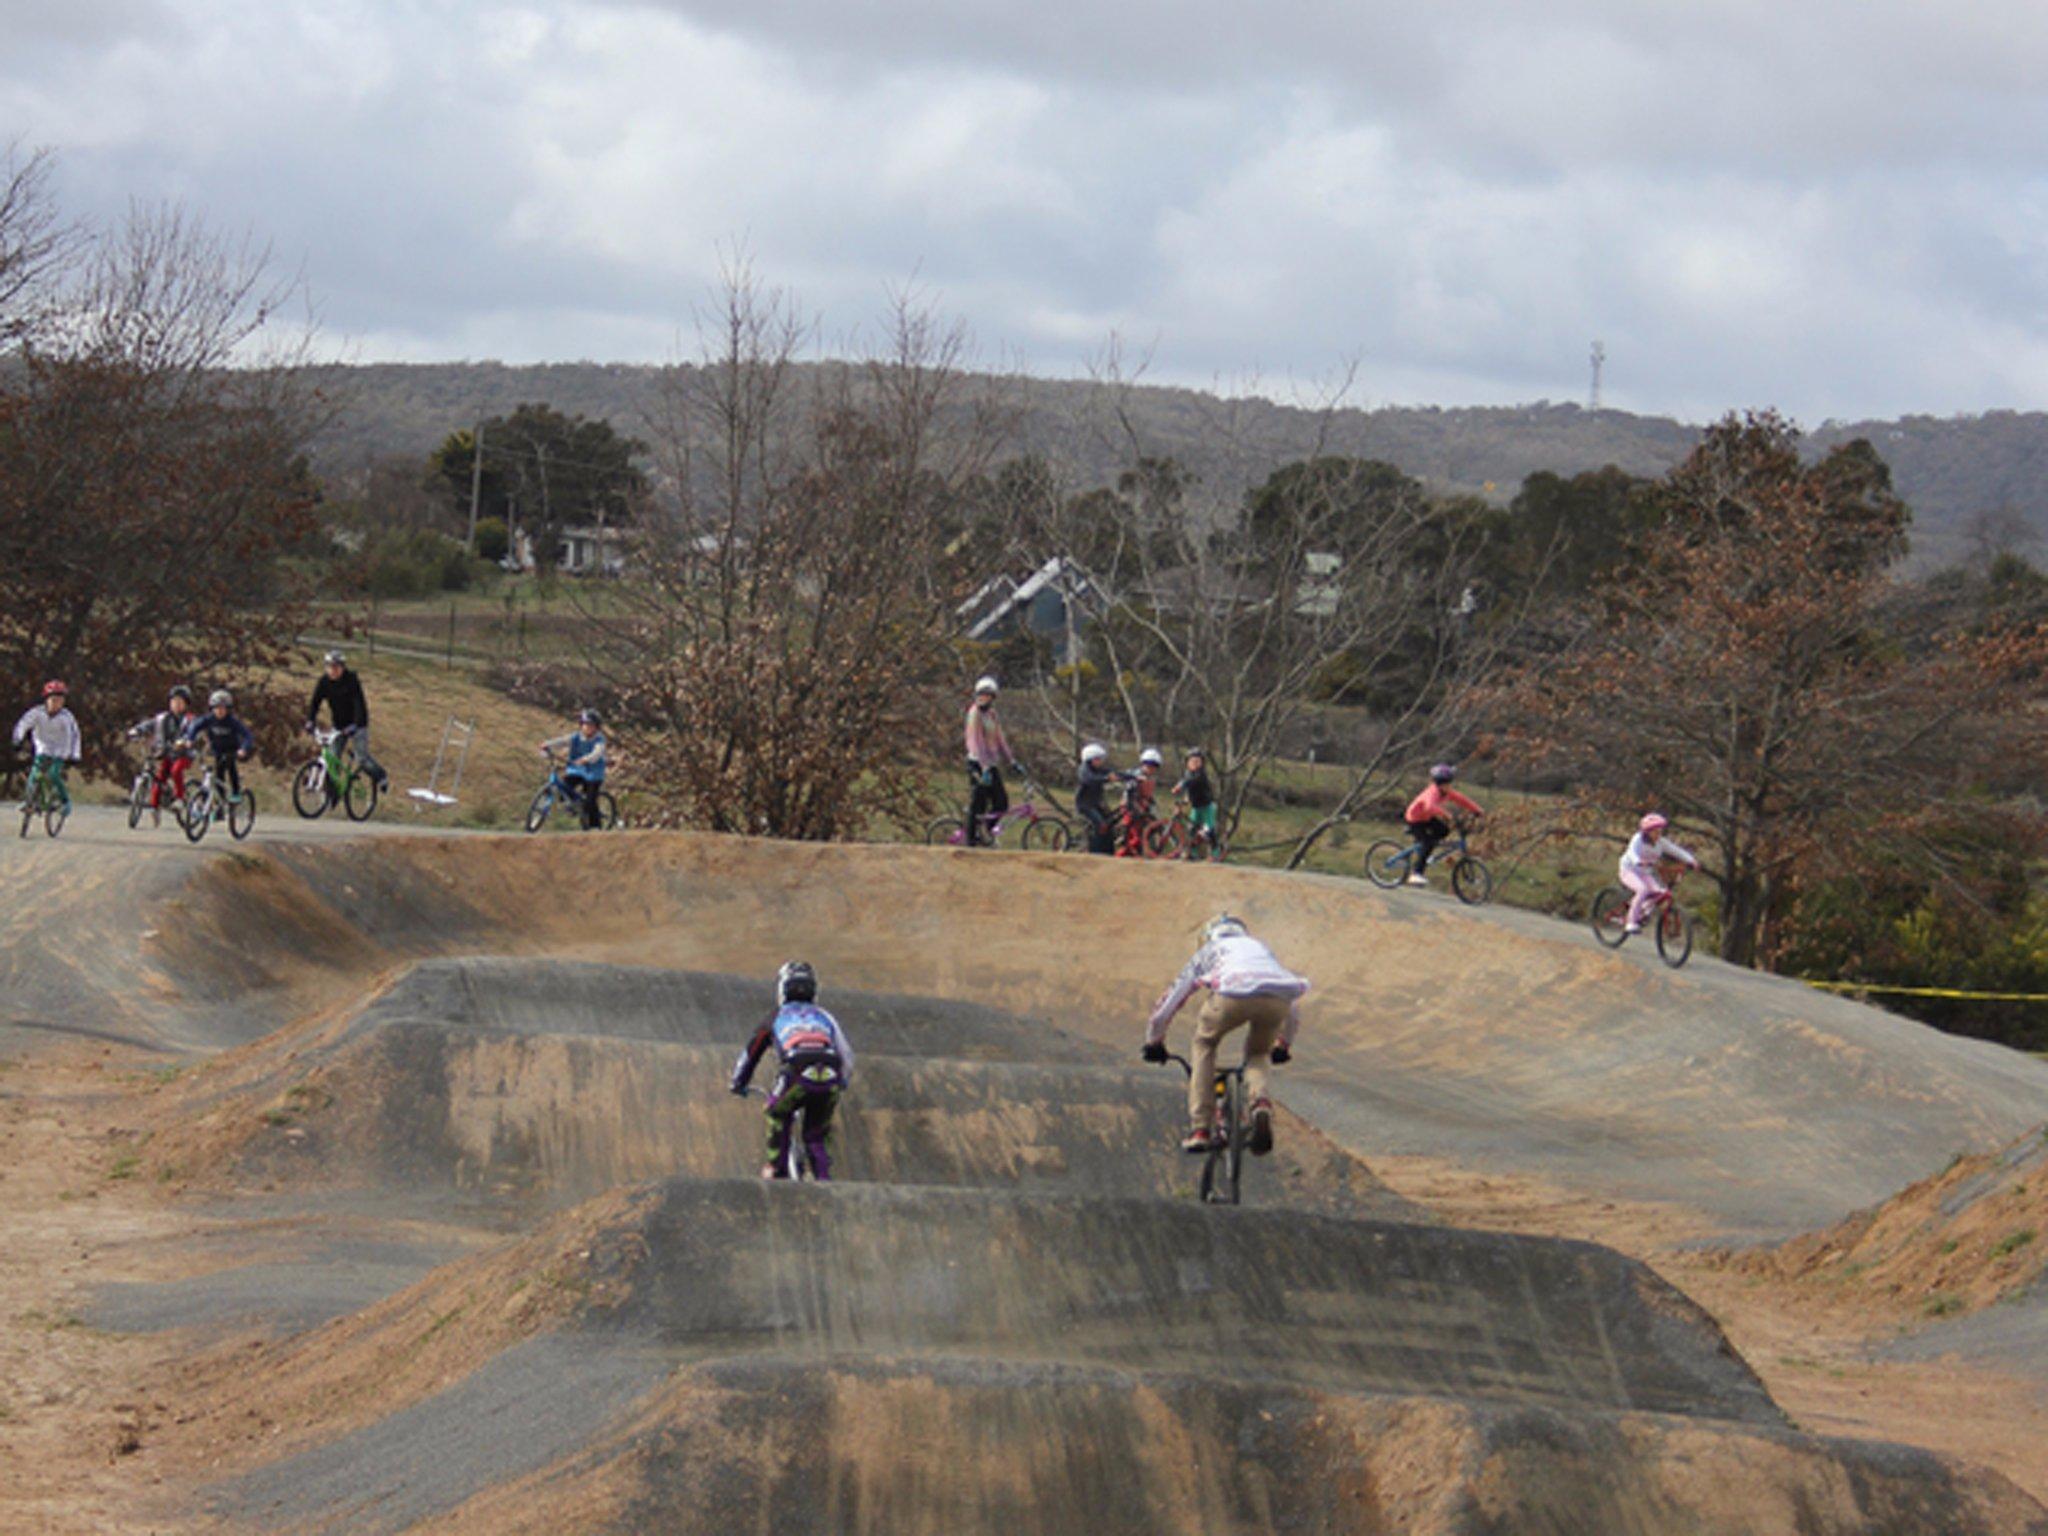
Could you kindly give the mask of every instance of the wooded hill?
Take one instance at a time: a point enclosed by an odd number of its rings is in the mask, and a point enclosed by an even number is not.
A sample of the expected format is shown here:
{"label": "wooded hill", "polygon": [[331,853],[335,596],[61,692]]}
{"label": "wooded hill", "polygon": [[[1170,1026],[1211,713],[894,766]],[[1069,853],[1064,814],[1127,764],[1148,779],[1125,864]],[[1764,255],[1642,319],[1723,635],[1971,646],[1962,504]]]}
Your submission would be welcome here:
{"label": "wooded hill", "polygon": [[[1189,389],[1140,385],[1117,393],[1136,448],[1102,387],[1087,381],[1011,377],[992,381],[1019,412],[1018,451],[1036,453],[1061,466],[1078,488],[1106,483],[1131,463],[1135,451],[1178,459],[1226,498],[1285,463],[1322,451],[1385,460],[1435,486],[1506,501],[1527,475],[1542,469],[1567,474],[1611,464],[1638,475],[1661,474],[1697,442],[1700,424],[1548,402],[1512,407],[1342,409],[1331,413],[1257,398],[1228,398]],[[637,365],[578,363],[526,366],[480,363],[332,367],[319,375],[337,413],[319,448],[322,469],[344,476],[382,458],[425,456],[451,432],[533,400],[571,414],[607,419],[628,436],[642,435],[659,370]],[[1892,467],[1897,489],[1913,508],[1915,563],[1943,563],[1963,553],[1965,522],[1978,511],[2012,507],[2048,539],[2048,413],[1999,411],[1975,416],[1822,423],[1807,440],[1814,453],[1857,437],[1868,437]]]}

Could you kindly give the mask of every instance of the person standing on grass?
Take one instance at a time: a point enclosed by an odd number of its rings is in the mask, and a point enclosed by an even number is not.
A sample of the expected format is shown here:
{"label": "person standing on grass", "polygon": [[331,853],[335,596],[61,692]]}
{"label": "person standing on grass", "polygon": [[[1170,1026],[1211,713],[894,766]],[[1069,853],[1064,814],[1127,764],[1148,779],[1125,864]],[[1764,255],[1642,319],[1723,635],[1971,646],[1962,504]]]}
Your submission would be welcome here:
{"label": "person standing on grass", "polygon": [[966,820],[967,845],[976,847],[990,840],[995,821],[1009,810],[1009,801],[1001,770],[1004,766],[1015,767],[1016,761],[994,708],[1000,685],[992,675],[978,679],[965,721],[965,751],[970,779],[970,798]]}
{"label": "person standing on grass", "polygon": [[323,702],[328,707],[332,723],[363,770],[368,773],[381,791],[388,786],[388,776],[371,754],[369,714],[365,694],[358,675],[347,666],[344,652],[332,650],[325,655],[322,675],[314,688],[307,713],[306,728],[309,733],[315,728]]}

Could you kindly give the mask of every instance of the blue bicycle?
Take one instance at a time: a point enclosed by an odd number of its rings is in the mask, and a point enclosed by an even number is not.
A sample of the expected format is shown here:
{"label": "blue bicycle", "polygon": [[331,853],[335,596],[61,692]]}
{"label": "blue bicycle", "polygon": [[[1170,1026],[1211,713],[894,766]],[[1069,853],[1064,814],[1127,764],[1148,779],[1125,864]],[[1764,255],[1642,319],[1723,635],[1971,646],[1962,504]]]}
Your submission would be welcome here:
{"label": "blue bicycle", "polygon": [[[570,809],[582,821],[583,794],[563,775],[561,761],[555,754],[549,753],[550,772],[547,780],[533,798],[525,818],[525,830],[529,833],[540,832],[558,805]],[[597,812],[597,830],[612,830],[618,826],[618,812],[615,798],[607,791],[599,787],[593,789]]]}
{"label": "blue bicycle", "polygon": [[[1454,836],[1439,844],[1432,865],[1449,865],[1451,890],[1464,904],[1479,905],[1490,901],[1494,879],[1485,863],[1469,851],[1467,823],[1456,822]],[[1365,875],[1376,885],[1390,890],[1408,883],[1423,845],[1382,839],[1369,846],[1365,858]]]}

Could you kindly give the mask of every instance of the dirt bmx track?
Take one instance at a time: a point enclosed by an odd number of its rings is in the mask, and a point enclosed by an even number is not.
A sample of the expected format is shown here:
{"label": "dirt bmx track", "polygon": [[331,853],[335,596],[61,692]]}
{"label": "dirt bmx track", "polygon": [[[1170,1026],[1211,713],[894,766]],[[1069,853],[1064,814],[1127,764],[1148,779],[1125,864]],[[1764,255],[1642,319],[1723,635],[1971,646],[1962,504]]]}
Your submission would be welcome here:
{"label": "dirt bmx track", "polygon": [[[1642,1263],[1593,1245],[1473,1230],[1410,1173],[1552,1192],[1562,1210],[1653,1213],[1684,1246],[1791,1238],[1842,1220],[1968,1153],[1990,1153],[2048,1120],[2048,1069],[2028,1059],[1703,959],[1677,974],[1546,921],[1315,877],[914,848],[815,847],[676,835],[259,837],[196,854],[87,813],[59,840],[9,844],[0,873],[41,897],[0,914],[10,1169],[0,1184],[23,1258],[4,1275],[20,1360],[69,1359],[77,1390],[0,1405],[0,1529],[594,1531],[715,1530],[2048,1531],[2048,1512],[1999,1475],[1929,1451],[1809,1433],[1707,1315]],[[1202,1210],[1171,1147],[1179,1078],[1135,1062],[1141,1015],[1217,907],[1236,909],[1316,982],[1299,1061],[1280,1073],[1282,1153],[1248,1174],[1248,1211]],[[764,1189],[751,1180],[758,1118],[722,1094],[722,1075],[776,963],[799,952],[817,963],[864,1056],[835,1189]],[[1999,1337],[2038,1324],[2040,1285],[2007,1294]],[[1987,1439],[1984,1455],[2039,1489],[2023,1462]],[[37,1340],[28,1313],[82,1325]]]}

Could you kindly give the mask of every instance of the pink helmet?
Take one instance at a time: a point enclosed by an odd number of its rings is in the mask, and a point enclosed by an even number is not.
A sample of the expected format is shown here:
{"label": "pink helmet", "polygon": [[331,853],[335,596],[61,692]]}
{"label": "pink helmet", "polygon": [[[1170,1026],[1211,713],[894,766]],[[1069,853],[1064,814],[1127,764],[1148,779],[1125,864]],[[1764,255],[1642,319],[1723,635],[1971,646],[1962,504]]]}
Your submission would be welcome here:
{"label": "pink helmet", "polygon": [[42,690],[42,694],[45,699],[55,695],[68,695],[68,690],[64,682],[54,679],[46,682]]}
{"label": "pink helmet", "polygon": [[1653,812],[1645,815],[1640,819],[1639,830],[1645,834],[1656,834],[1666,829],[1669,824],[1668,818],[1659,813]]}

